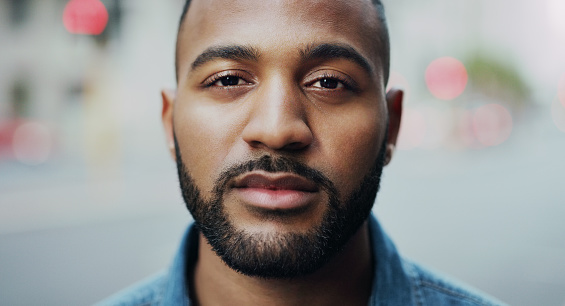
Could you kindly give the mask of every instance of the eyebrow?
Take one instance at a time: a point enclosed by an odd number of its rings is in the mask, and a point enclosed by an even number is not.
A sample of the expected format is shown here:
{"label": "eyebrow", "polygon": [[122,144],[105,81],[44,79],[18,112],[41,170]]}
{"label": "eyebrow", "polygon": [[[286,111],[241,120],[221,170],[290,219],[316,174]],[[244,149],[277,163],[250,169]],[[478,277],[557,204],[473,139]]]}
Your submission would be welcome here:
{"label": "eyebrow", "polygon": [[301,51],[301,55],[304,60],[329,59],[345,59],[354,62],[363,68],[367,73],[371,75],[374,71],[374,69],[367,59],[358,52],[352,47],[348,45],[328,43],[324,43],[319,45],[312,45]]}
{"label": "eyebrow", "polygon": [[259,58],[259,54],[258,50],[252,47],[247,46],[235,45],[229,45],[227,46],[221,46],[211,47],[207,49],[198,56],[194,61],[191,66],[193,71],[194,70],[207,63],[218,59],[237,60],[244,60],[257,61]]}
{"label": "eyebrow", "polygon": [[[352,47],[348,45],[329,43],[325,43],[317,45],[311,45],[299,52],[304,61],[326,59],[345,59],[354,62],[363,68],[368,74],[372,74],[374,70],[370,62]],[[195,59],[191,66],[192,72],[199,67],[218,59],[236,60],[259,61],[260,53],[257,49],[250,46],[236,45],[229,45],[225,46],[217,46],[208,48]]]}

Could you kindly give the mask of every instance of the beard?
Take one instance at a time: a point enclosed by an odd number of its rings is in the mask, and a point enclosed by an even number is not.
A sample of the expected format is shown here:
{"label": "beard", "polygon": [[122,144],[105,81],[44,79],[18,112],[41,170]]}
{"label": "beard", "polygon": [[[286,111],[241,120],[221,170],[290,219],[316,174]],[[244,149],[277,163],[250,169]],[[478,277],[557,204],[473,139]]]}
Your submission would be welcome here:
{"label": "beard", "polygon": [[[288,157],[274,157],[265,155],[228,168],[220,174],[214,185],[211,200],[204,199],[186,167],[182,161],[177,140],[175,135],[175,144],[177,168],[183,198],[199,229],[214,251],[231,269],[248,276],[279,279],[289,279],[309,274],[319,269],[341,250],[369,216],[380,185],[380,179],[384,165],[386,150],[386,139],[384,140],[376,160],[368,173],[354,191],[342,202],[338,191],[331,180],[319,171]],[[245,172],[261,170],[268,172],[286,172],[302,176],[316,183],[328,198],[324,214],[320,223],[306,232],[264,233],[249,233],[236,227],[231,221],[225,210],[224,194],[229,191],[229,181]],[[284,212],[275,211],[271,217],[284,216]]]}

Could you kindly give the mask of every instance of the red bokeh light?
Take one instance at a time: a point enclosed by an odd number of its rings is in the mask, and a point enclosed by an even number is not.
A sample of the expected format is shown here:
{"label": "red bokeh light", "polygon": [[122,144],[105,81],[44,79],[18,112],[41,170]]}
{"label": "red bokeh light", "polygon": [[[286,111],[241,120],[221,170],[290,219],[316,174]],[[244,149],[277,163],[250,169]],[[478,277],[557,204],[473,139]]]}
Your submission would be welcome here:
{"label": "red bokeh light", "polygon": [[444,100],[451,100],[462,94],[467,84],[468,78],[467,72],[463,64],[457,59],[450,57],[443,57],[433,61],[427,68],[425,74],[425,79],[427,86],[430,91],[436,98]]}
{"label": "red bokeh light", "polygon": [[70,0],[67,4],[64,10],[63,17],[63,22],[65,27],[70,33],[77,34],[98,35],[102,33],[107,25],[109,16],[106,8],[100,0]]}
{"label": "red bokeh light", "polygon": [[0,161],[3,159],[9,159],[13,158],[13,152],[12,148],[13,144],[13,136],[15,132],[20,125],[22,121],[19,119],[10,119],[6,121],[0,121]]}
{"label": "red bokeh light", "polygon": [[476,139],[484,146],[495,146],[502,143],[508,139],[512,131],[513,126],[512,117],[509,111],[501,105],[497,104],[488,104],[480,107],[476,110],[473,116],[473,131],[474,129]]}

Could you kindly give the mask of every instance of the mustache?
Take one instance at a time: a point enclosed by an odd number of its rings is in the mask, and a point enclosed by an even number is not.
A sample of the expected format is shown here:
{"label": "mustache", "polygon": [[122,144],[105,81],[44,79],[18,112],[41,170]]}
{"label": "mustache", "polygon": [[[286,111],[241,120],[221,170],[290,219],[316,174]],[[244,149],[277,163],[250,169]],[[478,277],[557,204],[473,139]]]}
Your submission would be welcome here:
{"label": "mustache", "polygon": [[279,172],[285,172],[295,174],[303,177],[315,183],[322,189],[336,191],[335,187],[332,181],[328,178],[320,171],[306,165],[300,162],[287,157],[273,157],[269,155],[265,155],[258,158],[240,163],[223,170],[216,181],[213,193],[219,195],[225,191],[230,181],[238,176],[249,172],[262,170],[263,171],[272,173]]}

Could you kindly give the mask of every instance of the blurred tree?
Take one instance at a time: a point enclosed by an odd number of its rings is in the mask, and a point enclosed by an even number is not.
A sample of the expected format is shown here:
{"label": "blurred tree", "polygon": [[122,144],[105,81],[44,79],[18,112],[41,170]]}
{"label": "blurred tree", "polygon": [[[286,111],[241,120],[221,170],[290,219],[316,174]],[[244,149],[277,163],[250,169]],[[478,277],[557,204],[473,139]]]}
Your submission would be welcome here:
{"label": "blurred tree", "polygon": [[496,100],[514,110],[520,110],[532,102],[530,89],[515,67],[493,57],[490,57],[480,53],[476,53],[466,61],[466,65],[468,72],[470,89],[474,92],[492,99]]}

